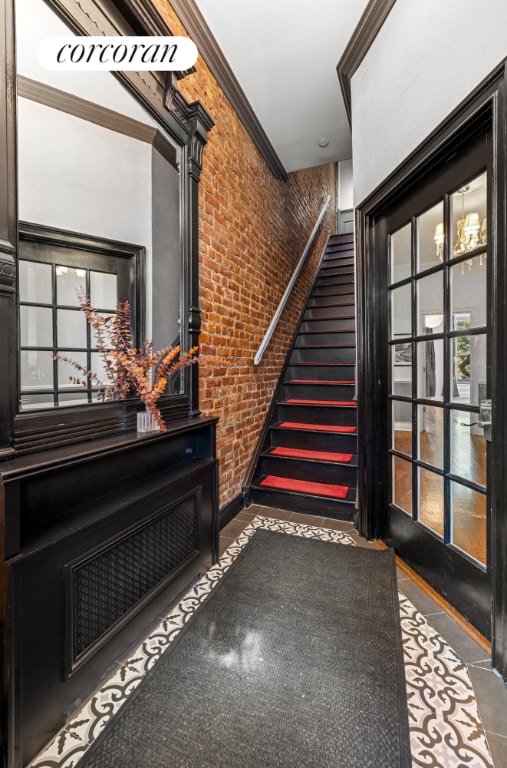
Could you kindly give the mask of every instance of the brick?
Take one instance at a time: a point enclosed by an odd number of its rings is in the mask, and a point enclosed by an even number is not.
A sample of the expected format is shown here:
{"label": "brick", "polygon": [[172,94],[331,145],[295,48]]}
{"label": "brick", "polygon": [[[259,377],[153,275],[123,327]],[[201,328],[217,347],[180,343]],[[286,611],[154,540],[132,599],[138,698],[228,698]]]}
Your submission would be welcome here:
{"label": "brick", "polygon": [[[317,167],[289,174],[287,183],[274,178],[203,60],[199,56],[196,72],[180,81],[178,87],[188,101],[200,100],[216,122],[204,151],[199,193],[200,276],[202,323],[201,352],[231,358],[232,367],[214,366],[208,361],[200,366],[200,406],[203,413],[220,417],[217,432],[217,452],[220,463],[220,506],[239,495],[252,456],[307,293],[316,270],[329,230],[334,231],[336,175],[334,165]],[[296,266],[326,194],[332,197],[328,214],[260,366],[254,367],[253,358]],[[152,0],[173,33],[186,35],[186,31],[167,0]]]}

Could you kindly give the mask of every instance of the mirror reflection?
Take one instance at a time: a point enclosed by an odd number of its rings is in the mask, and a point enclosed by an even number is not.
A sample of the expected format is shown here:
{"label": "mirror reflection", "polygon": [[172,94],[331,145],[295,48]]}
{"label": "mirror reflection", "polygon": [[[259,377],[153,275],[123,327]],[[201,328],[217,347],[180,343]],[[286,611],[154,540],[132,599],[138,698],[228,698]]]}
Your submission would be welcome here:
{"label": "mirror reflection", "polygon": [[417,218],[417,267],[419,272],[443,262],[444,244],[444,211],[443,202],[440,202]]}
{"label": "mirror reflection", "polygon": [[461,186],[451,197],[452,215],[453,226],[452,257],[457,257],[479,248],[486,248],[487,242],[487,175],[485,171],[484,173]]}
{"label": "mirror reflection", "polygon": [[[132,305],[133,321],[139,339],[152,338],[155,350],[179,343],[181,308],[181,258],[179,149],[121,83],[109,72],[49,72],[40,67],[35,56],[38,42],[43,37],[73,33],[42,0],[17,0],[16,5],[18,88],[18,128],[19,220],[57,232],[69,232],[77,236],[97,238],[143,250],[143,265],[135,273],[125,265],[112,269],[110,263],[101,263],[101,253],[82,252],[82,262],[56,261],[50,244],[30,244],[30,256],[20,261],[19,282],[21,354],[20,359],[21,410],[27,410],[74,402],[63,394],[71,384],[64,365],[54,366],[50,355],[77,348],[87,348],[86,329],[70,309],[78,306],[76,290],[84,286],[95,308],[113,311],[119,301],[130,299],[135,289],[142,288],[143,306]],[[43,392],[54,387],[53,404]],[[137,285],[126,285],[125,275]]]}
{"label": "mirror reflection", "polygon": [[390,243],[389,250],[391,285],[411,276],[411,225],[410,223],[391,235],[389,239]]}
{"label": "mirror reflection", "polygon": [[419,521],[441,537],[443,538],[444,534],[444,480],[442,476],[421,467],[418,469],[419,489]]}
{"label": "mirror reflection", "polygon": [[392,485],[392,502],[406,513],[411,516],[413,507],[412,502],[412,463],[397,456],[393,456],[392,459],[393,464],[392,469],[393,482]]}

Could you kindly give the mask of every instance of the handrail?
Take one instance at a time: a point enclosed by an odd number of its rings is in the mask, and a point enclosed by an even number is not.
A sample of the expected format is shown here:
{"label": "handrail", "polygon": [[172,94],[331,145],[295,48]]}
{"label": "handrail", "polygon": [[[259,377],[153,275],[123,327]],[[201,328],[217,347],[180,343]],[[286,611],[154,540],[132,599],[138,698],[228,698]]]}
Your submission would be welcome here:
{"label": "handrail", "polygon": [[282,313],[286,303],[307,256],[320,224],[321,224],[330,202],[331,196],[329,194],[322,207],[316,222],[308,240],[304,250],[297,265],[270,324],[255,356],[254,361],[255,366],[259,365]]}

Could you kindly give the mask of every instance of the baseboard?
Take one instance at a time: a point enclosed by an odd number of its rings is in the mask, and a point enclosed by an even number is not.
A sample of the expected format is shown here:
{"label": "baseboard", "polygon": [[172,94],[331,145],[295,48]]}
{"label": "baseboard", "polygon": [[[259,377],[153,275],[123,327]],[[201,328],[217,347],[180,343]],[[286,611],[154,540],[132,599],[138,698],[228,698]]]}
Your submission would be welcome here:
{"label": "baseboard", "polygon": [[244,498],[242,493],[241,493],[225,505],[219,512],[219,524],[220,530],[228,524],[244,507]]}

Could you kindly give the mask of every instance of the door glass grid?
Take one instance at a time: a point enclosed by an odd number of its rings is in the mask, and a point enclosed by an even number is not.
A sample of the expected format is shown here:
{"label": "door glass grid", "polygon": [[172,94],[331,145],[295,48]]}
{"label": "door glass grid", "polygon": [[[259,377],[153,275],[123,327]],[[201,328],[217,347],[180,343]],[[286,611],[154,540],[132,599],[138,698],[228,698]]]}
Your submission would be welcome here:
{"label": "door glass grid", "polygon": [[[480,402],[487,398],[487,178],[484,172],[444,198],[389,237],[389,317],[391,428],[392,479],[391,502],[450,546],[458,549],[482,565],[486,564],[486,443],[479,415]],[[447,234],[446,221],[452,226]]]}

